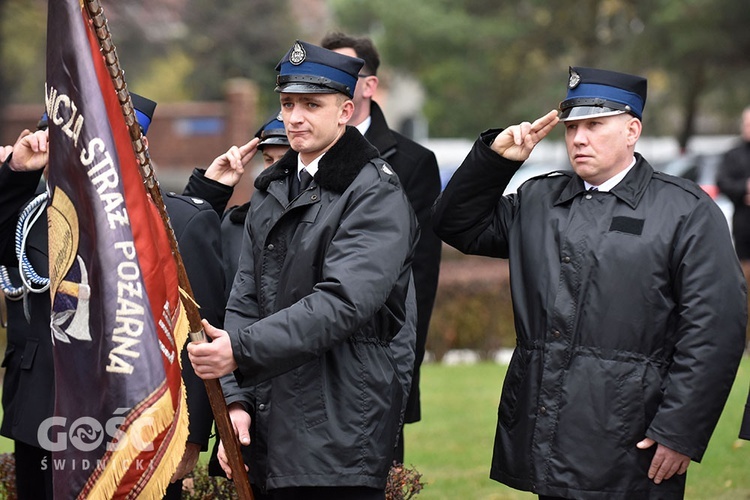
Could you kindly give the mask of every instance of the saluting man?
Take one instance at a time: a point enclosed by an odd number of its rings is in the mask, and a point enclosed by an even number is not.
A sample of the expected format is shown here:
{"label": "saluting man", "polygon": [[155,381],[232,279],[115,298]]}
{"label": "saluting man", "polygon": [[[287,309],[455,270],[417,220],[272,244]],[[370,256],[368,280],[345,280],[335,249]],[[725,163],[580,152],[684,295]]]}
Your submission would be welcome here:
{"label": "saluting man", "polygon": [[[502,390],[490,477],[515,488],[536,492],[542,498],[595,499],[680,498],[684,495],[686,471],[691,460],[700,461],[729,394],[744,347],[746,316],[746,286],[722,212],[695,183],[656,172],[634,148],[641,133],[647,86],[646,78],[612,71],[583,67],[570,69],[567,96],[559,108],[534,121],[483,133],[436,203],[434,225],[440,238],[464,252],[509,259],[517,343]],[[558,172],[528,180],[514,195],[503,196],[503,190],[530,152],[562,120],[571,171]]]}

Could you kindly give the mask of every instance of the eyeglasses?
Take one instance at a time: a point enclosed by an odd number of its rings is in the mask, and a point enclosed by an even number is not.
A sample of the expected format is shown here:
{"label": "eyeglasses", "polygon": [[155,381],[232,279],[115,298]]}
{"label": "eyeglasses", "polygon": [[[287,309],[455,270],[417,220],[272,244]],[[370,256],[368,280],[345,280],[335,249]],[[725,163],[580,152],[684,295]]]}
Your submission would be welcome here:
{"label": "eyeglasses", "polygon": [[364,78],[372,76],[375,76],[371,74],[361,74],[361,73],[357,75],[359,79],[360,78]]}

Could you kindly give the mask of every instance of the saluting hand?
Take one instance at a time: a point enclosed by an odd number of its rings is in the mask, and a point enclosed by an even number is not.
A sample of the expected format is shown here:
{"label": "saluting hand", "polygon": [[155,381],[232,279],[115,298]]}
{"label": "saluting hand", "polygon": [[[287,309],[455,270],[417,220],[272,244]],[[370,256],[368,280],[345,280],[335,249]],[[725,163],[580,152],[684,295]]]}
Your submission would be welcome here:
{"label": "saluting hand", "polygon": [[261,139],[253,138],[247,143],[239,147],[233,146],[225,153],[216,158],[211,164],[206,171],[205,176],[227,186],[234,187],[239,181],[244,173],[244,168],[252,159],[258,151],[257,146]]}
{"label": "saluting hand", "polygon": [[203,379],[216,379],[222,376],[233,372],[238,366],[234,358],[230,340],[227,332],[214,327],[204,319],[202,321],[205,333],[213,340],[210,342],[190,342],[187,347],[189,358],[196,374]]}
{"label": "saluting hand", "polygon": [[48,131],[46,130],[31,133],[27,130],[23,131],[13,146],[12,155],[8,164],[13,171],[23,172],[39,170],[43,168],[47,165],[49,157],[48,146]]}
{"label": "saluting hand", "polygon": [[525,161],[530,155],[534,147],[552,130],[559,120],[558,113],[555,109],[543,116],[539,118],[533,123],[525,122],[504,129],[495,139],[490,148],[507,159],[515,161]]}

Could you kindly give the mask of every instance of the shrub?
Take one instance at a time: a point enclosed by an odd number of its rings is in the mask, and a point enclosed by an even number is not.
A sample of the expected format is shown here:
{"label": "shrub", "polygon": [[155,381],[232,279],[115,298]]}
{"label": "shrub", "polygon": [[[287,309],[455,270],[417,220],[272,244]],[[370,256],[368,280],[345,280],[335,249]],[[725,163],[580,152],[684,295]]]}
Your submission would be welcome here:
{"label": "shrub", "polygon": [[420,492],[424,485],[421,481],[422,475],[412,468],[408,468],[401,464],[394,463],[389,472],[386,489],[386,500],[408,500],[412,498]]}
{"label": "shrub", "polygon": [[191,473],[186,476],[183,480],[183,493],[182,498],[189,500],[212,500],[217,498],[226,499],[238,499],[238,495],[233,482],[223,477],[209,476],[206,463],[198,463]]}
{"label": "shrub", "polygon": [[498,349],[515,346],[515,332],[509,282],[507,261],[503,260],[457,255],[455,250],[445,249],[440,278],[428,336],[426,348],[439,362],[446,352],[453,349],[468,349],[475,350],[485,359]]}
{"label": "shrub", "polygon": [[[192,500],[212,500],[216,498],[227,499],[239,499],[233,482],[222,477],[209,476],[206,464],[199,463],[195,468],[183,481],[183,499]],[[419,493],[423,487],[420,474],[414,469],[405,467],[401,464],[394,463],[389,472],[386,490],[386,500],[409,500]]]}
{"label": "shrub", "polygon": [[15,484],[15,464],[14,455],[11,453],[0,454],[0,498],[8,500],[14,500],[17,498]]}

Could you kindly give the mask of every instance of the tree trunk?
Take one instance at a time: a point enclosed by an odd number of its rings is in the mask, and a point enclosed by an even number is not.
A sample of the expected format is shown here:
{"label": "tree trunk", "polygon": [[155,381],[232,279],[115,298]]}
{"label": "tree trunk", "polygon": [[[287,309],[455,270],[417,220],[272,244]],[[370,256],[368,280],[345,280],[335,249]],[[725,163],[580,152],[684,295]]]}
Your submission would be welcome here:
{"label": "tree trunk", "polygon": [[698,108],[699,99],[705,85],[705,68],[703,62],[699,62],[688,67],[688,72],[686,76],[685,94],[683,103],[684,111],[684,117],[682,129],[678,136],[678,142],[680,153],[683,154],[687,151],[687,145],[695,130],[695,121]]}

